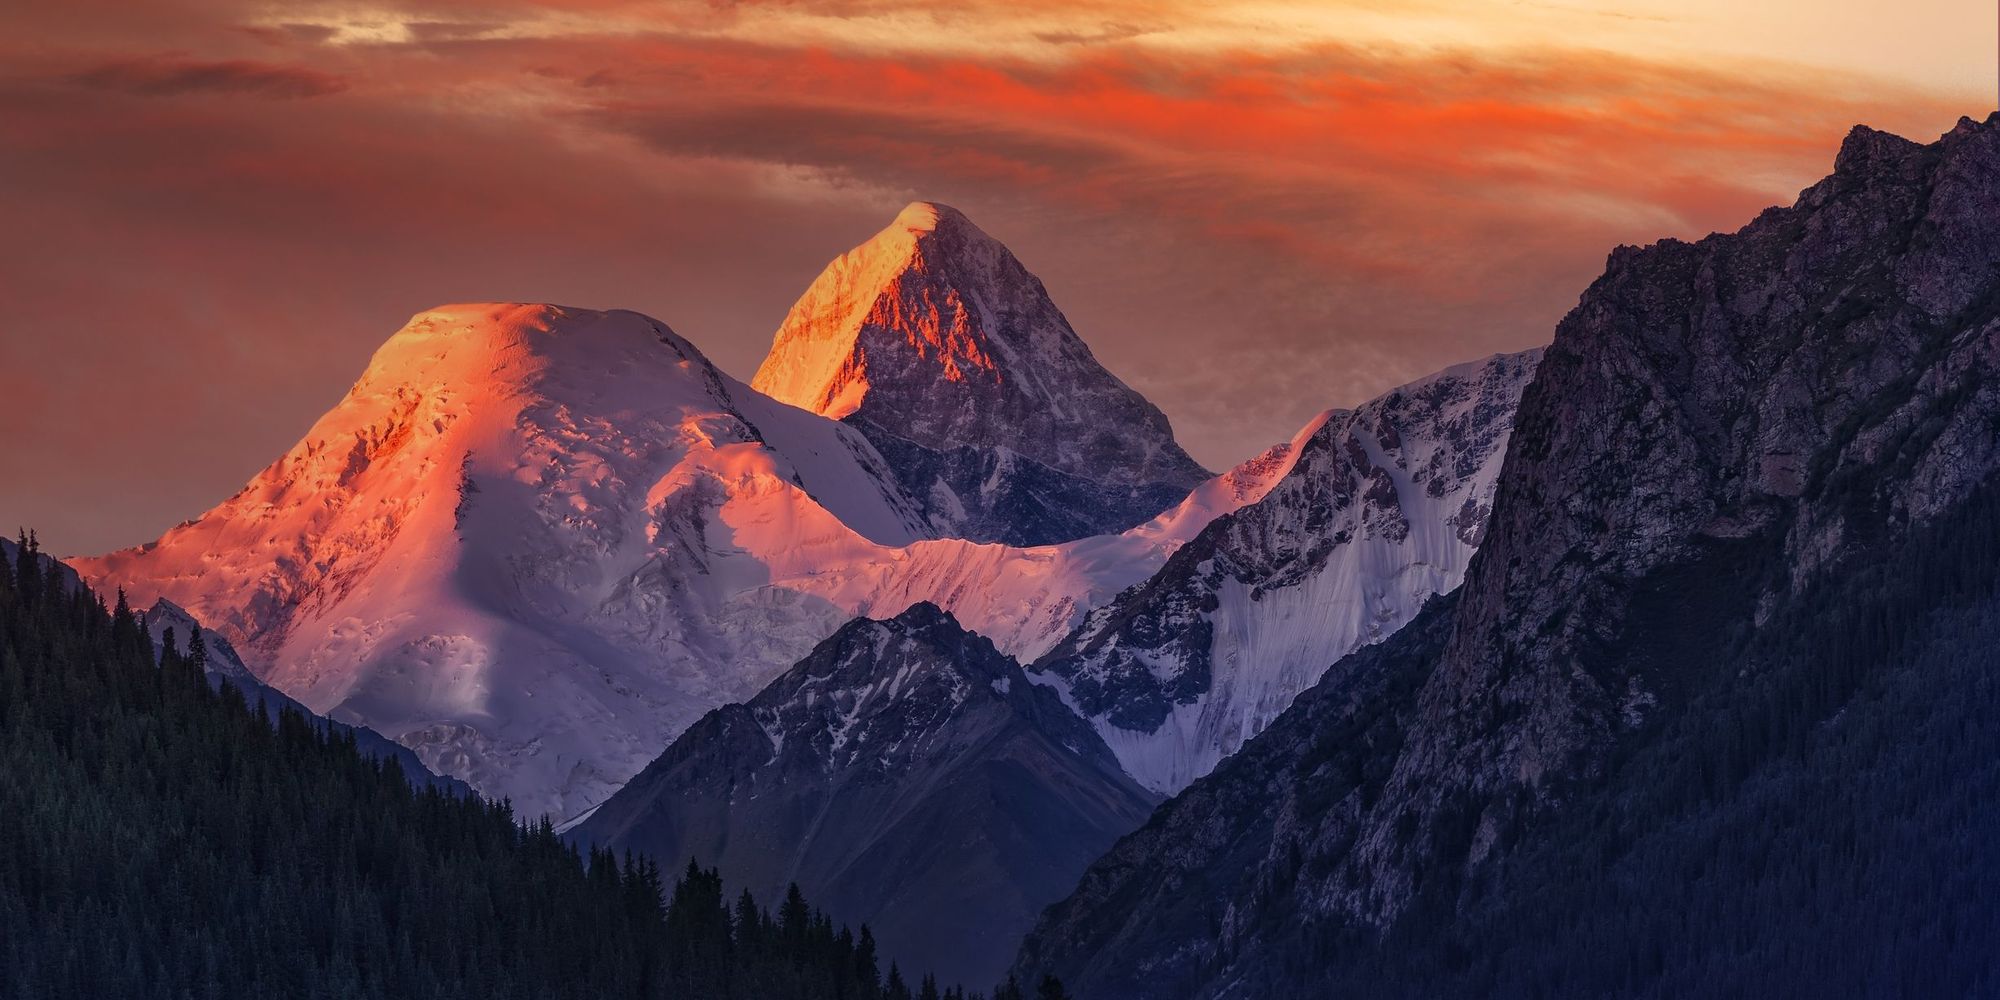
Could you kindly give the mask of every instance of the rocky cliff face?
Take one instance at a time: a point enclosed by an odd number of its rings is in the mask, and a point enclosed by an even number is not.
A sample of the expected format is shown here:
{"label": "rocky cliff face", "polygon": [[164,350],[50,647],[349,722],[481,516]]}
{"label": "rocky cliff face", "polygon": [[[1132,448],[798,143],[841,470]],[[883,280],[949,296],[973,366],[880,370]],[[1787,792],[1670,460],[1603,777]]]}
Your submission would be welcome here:
{"label": "rocky cliff face", "polygon": [[996,982],[1034,916],[1069,889],[1089,861],[1143,820],[1155,800],[1123,774],[1105,744],[1047,688],[1031,683],[1019,666],[932,604],[918,604],[892,619],[851,621],[750,701],[711,712],[573,831],[574,837],[669,860],[697,857],[763,898],[780,898],[793,881],[839,920],[870,925],[887,955],[932,969],[948,981]]}
{"label": "rocky cliff face", "polygon": [[[1510,857],[1537,850],[1537,833],[1605,809],[1687,768],[1664,754],[1650,777],[1620,769],[1663,734],[1689,729],[1744,733],[1710,693],[1773,684],[1786,726],[1809,731],[1841,708],[1798,651],[1832,621],[1814,624],[1809,597],[1962,518],[2000,461],[2000,120],[1962,124],[1927,147],[1860,127],[1846,140],[1831,176],[1735,234],[1619,250],[1556,335],[1517,416],[1485,543],[1447,608],[1335,671],[1241,753],[1167,805],[1088,873],[1074,896],[1050,910],[1023,955],[1026,968],[1053,968],[1091,997],[1244,996],[1316,990],[1375,941],[1425,933],[1398,920],[1424,906],[1427,924],[1448,924],[1508,878]],[[1869,615],[1912,594],[1907,585],[1845,596]],[[1715,759],[1754,769],[1761,757],[1725,746]],[[1632,818],[1635,830],[1666,821],[1656,812]]]}
{"label": "rocky cliff face", "polygon": [[1325,413],[1292,441],[1293,465],[1262,499],[1208,525],[1155,575],[1123,592],[1033,665],[1066,685],[1073,704],[1095,722],[1130,773],[1150,787],[1170,794],[1200,776],[1266,725],[1345,653],[1394,633],[1433,595],[1456,588],[1484,532],[1516,405],[1541,353],[1530,351],[1452,367],[1351,410]]}
{"label": "rocky cliff face", "polygon": [[945,533],[976,540],[1034,546],[1126,530],[1168,508],[1209,475],[1176,444],[1165,415],[1101,366],[1050,299],[1042,285],[1007,249],[949,206],[915,202],[877,236],[831,263],[796,304],[781,327],[752,385],[772,397],[860,428],[888,456],[909,493],[927,503],[928,513]]}

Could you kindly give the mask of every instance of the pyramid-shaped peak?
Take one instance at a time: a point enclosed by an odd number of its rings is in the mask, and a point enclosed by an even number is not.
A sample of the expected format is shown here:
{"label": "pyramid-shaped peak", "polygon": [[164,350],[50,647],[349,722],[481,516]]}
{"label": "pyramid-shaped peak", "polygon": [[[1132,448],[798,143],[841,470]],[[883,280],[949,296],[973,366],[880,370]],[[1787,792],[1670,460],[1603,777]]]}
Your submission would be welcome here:
{"label": "pyramid-shaped peak", "polygon": [[[975,643],[988,657],[1002,657],[989,641],[965,628],[952,613],[929,600],[915,602],[901,612],[889,617],[875,618],[865,616],[854,618],[821,643],[822,647],[841,648],[876,645],[888,636],[913,640],[937,652],[949,653],[968,643]],[[881,656],[878,648],[874,655]]]}
{"label": "pyramid-shaped peak", "polygon": [[829,264],[788,313],[752,383],[757,390],[782,401],[935,451],[1002,449],[1063,473],[1119,490],[1162,483],[1183,492],[1208,476],[1174,441],[1167,421],[1157,408],[1103,367],[1051,299],[1044,285],[1007,248],[948,205],[917,201],[904,208],[887,228]]}
{"label": "pyramid-shaped peak", "polygon": [[891,618],[855,618],[840,628],[748,703],[752,708],[785,716],[838,714],[854,717],[882,714],[912,696],[946,700],[955,706],[974,693],[983,696],[989,691],[975,689],[975,683],[1020,676],[1020,665],[981,636],[964,630],[952,616],[931,602],[922,602]]}

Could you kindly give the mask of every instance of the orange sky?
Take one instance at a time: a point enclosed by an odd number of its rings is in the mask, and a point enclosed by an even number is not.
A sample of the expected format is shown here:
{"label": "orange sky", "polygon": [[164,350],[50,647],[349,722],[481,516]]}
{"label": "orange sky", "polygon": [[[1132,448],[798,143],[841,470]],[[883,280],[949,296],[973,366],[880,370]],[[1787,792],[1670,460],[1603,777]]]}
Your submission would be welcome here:
{"label": "orange sky", "polygon": [[1825,173],[1846,127],[1861,121],[1925,139],[1992,108],[1994,9],[1971,0],[1878,2],[1380,0],[1232,3],[799,0],[772,3],[467,0],[361,3],[71,0],[0,13],[0,282],[8,324],[0,350],[17,405],[0,412],[0,516],[41,528],[58,551],[92,551],[148,539],[231,492],[338,398],[375,346],[413,312],[444,301],[512,298],[639,309],[664,319],[740,377],[752,372],[783,312],[829,258],[872,233],[913,197],[951,202],[1017,250],[1106,363],[1162,406],[1196,457],[1219,469],[1290,433],[1309,416],[1461,359],[1541,343],[1615,245],[1733,228]]}

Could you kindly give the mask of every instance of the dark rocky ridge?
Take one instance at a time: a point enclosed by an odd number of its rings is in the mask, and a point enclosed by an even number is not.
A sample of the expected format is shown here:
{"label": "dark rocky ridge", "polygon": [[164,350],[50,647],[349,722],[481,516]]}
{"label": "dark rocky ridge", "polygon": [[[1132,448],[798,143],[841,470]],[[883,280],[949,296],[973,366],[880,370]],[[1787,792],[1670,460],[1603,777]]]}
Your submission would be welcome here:
{"label": "dark rocky ridge", "polygon": [[922,446],[864,418],[850,417],[845,421],[863,434],[883,456],[903,493],[926,504],[924,514],[953,536],[1019,547],[1046,545],[1120,531],[1141,524],[1181,501],[1191,489],[1182,479],[1123,485],[1062,471],[1006,448],[963,444],[937,448]]}
{"label": "dark rocky ridge", "polygon": [[[1441,959],[1426,975],[1434,989],[1483,953],[1437,943],[1464,924],[1498,936],[1509,897],[1558,845],[1536,839],[1647,803],[1649,785],[1705,787],[1696,764],[1807,781],[1826,757],[1797,735],[1829,724],[1870,680],[1915,662],[1865,628],[1846,644],[1822,648],[1819,601],[1896,635],[1919,634],[1920,595],[1945,579],[1968,594],[1996,584],[1990,558],[1909,580],[1854,584],[1869,569],[1940,549],[1936,537],[1982,521],[2000,442],[2000,119],[1961,125],[1927,147],[1861,127],[1848,137],[1828,178],[1734,234],[1620,250],[1558,330],[1516,421],[1487,539],[1450,605],[1335,671],[1236,757],[1168,804],[1087,873],[1077,893],[1049,910],[1022,954],[1023,969],[1052,969],[1093,998],[1325,994],[1339,984],[1394,995],[1393,982],[1354,974],[1396,947]],[[1781,940],[1771,950],[1802,982],[1819,969],[1882,963],[1964,971],[1965,953],[1940,947],[1934,960]],[[1826,846],[1790,826],[1770,869]],[[1912,936],[1879,918],[1852,938],[1883,949]],[[1754,692],[1778,735],[1728,722]],[[1744,800],[1713,791],[1688,822],[1733,815]],[[1515,952],[1504,957],[1569,971],[1592,956]],[[1702,979],[1660,958],[1638,973],[1653,983]],[[1668,809],[1655,803],[1628,816],[1632,832],[1664,825]],[[1992,919],[1992,899],[1959,893],[1974,927]],[[1708,990],[1742,992],[1750,972],[1714,972]],[[2000,815],[1976,811],[1973,837],[1992,841]],[[1802,891],[1781,898],[1854,908],[1855,900]],[[1985,802],[1961,783],[1938,791],[1938,801]],[[1769,887],[1744,874],[1737,904]],[[1663,892],[1690,892],[1685,878],[1659,880]],[[1668,737],[1685,741],[1686,755],[1658,752]],[[1489,993],[1534,992],[1518,981]]]}
{"label": "dark rocky ridge", "polygon": [[1095,732],[983,637],[965,631],[946,613],[926,602],[890,620],[853,620],[749,702],[711,711],[575,830],[574,837],[619,849],[631,848],[678,865],[692,856],[763,899],[780,899],[794,880],[836,920],[871,926],[887,955],[932,969],[947,981],[996,982],[1036,913],[1069,890],[1089,861],[1144,820],[1156,800],[1128,778]]}

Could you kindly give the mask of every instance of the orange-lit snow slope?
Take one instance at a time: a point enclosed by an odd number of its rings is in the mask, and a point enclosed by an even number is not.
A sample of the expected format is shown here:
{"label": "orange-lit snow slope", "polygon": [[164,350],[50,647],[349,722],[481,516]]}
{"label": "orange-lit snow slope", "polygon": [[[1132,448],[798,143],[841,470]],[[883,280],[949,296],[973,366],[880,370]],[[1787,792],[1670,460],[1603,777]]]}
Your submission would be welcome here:
{"label": "orange-lit snow slope", "polygon": [[365,374],[301,442],[222,505],[145,546],[74,563],[99,586],[123,586],[142,605],[165,596],[232,638],[264,679],[318,711],[369,726],[416,749],[430,766],[533,813],[568,815],[601,801],[705,710],[750,696],[853,614],[891,615],[917,600],[935,600],[1024,660],[1049,648],[1093,606],[1159,568],[1167,554],[1215,517],[1257,499],[1289,468],[1285,445],[1199,488],[1178,507],[1124,534],[1026,550],[937,538],[863,436],[830,419],[776,402],[724,375],[666,325],[635,313],[505,304],[448,306],[418,315],[379,350]]}

